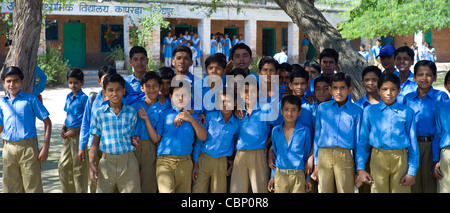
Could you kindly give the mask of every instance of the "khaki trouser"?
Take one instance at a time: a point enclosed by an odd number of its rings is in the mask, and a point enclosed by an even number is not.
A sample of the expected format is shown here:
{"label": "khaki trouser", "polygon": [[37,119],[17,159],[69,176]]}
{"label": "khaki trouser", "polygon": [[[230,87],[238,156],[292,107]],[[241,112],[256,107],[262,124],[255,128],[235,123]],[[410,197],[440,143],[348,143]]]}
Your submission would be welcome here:
{"label": "khaki trouser", "polygon": [[417,169],[415,180],[415,184],[411,186],[411,193],[437,193],[437,182],[435,178],[431,175],[432,167],[432,146],[431,141],[426,142],[417,140],[420,154],[419,161],[419,165]]}
{"label": "khaki trouser", "polygon": [[354,193],[354,185],[355,165],[354,160],[352,154],[352,150],[338,147],[320,147],[317,160],[318,175],[319,181],[318,189],[319,193],[335,193],[336,191],[339,193]]}
{"label": "khaki trouser", "polygon": [[[89,168],[88,161],[81,161],[78,159],[78,155],[79,133],[72,138],[65,139],[62,147],[60,159],[58,165],[58,169],[62,190],[63,193],[87,193],[88,188],[89,172]],[[67,131],[71,131],[75,128],[67,127]],[[85,151],[85,157],[87,154],[86,149]]]}
{"label": "khaki trouser", "polygon": [[159,193],[191,193],[191,180],[193,165],[190,155],[183,156],[167,155],[162,155],[157,157],[156,170],[156,175]]}
{"label": "khaki trouser", "polygon": [[277,169],[275,172],[274,178],[275,186],[275,193],[305,193],[305,186],[306,182],[305,178],[305,174],[303,170],[299,170],[298,173],[294,174],[286,174]]}
{"label": "khaki trouser", "polygon": [[237,150],[233,165],[233,169],[231,177],[230,186],[230,193],[245,193],[249,192],[250,185],[252,192],[257,193],[268,193],[267,186],[269,179],[270,172],[265,154],[264,149],[258,149],[254,150]]}
{"label": "khaki trouser", "polygon": [[371,188],[371,193],[410,193],[412,187],[408,186],[401,186],[400,183],[402,177],[406,175],[408,170],[408,161],[407,150],[405,149],[388,150],[382,149],[372,148],[371,157],[370,163],[371,175],[374,181]]}
{"label": "khaki trouser", "polygon": [[198,159],[199,169],[197,178],[193,185],[192,192],[195,193],[207,193],[209,188],[209,192],[214,193],[227,193],[227,178],[226,174],[227,170],[227,158],[228,157],[224,156],[217,158],[212,157],[205,153],[201,152]]}
{"label": "khaki trouser", "polygon": [[150,140],[138,140],[139,145],[134,152],[138,162],[141,179],[141,189],[143,193],[157,193],[156,168],[156,145]]}
{"label": "khaki trouser", "polygon": [[97,172],[98,170],[97,191],[99,193],[112,193],[116,191],[123,193],[140,193],[141,191],[139,175],[139,170],[137,161],[134,152],[127,152],[127,153],[116,155],[105,153],[102,154],[102,157],[99,162]]}
{"label": "khaki trouser", "polygon": [[41,163],[38,159],[39,153],[37,138],[33,137],[34,138],[27,139],[20,141],[8,141],[4,140],[3,154],[3,191],[6,193],[42,193],[43,191],[41,176]]}
{"label": "khaki trouser", "polygon": [[438,180],[438,184],[437,187],[438,187],[437,191],[440,193],[450,193],[450,147],[444,147],[446,148],[442,148],[440,152],[440,168],[444,176],[443,177],[443,178]]}

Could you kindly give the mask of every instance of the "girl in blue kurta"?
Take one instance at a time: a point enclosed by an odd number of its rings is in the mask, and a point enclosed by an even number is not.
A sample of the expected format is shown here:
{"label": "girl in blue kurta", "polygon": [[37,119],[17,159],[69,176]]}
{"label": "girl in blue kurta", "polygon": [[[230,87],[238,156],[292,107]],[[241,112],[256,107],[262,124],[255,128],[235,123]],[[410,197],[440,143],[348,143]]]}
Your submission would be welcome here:
{"label": "girl in blue kurta", "polygon": [[217,42],[215,38],[217,37],[213,34],[211,40],[211,46],[210,55],[216,54],[217,52]]}
{"label": "girl in blue kurta", "polygon": [[171,62],[172,54],[173,38],[171,36],[171,32],[168,32],[167,35],[164,40],[164,52],[165,66],[170,67]]}
{"label": "girl in blue kurta", "polygon": [[195,47],[197,54],[195,60],[196,65],[195,63],[196,68],[197,67],[202,65],[200,63],[201,61],[202,56],[201,49],[201,42],[199,37],[198,39],[198,34],[196,33],[194,33],[194,38],[192,40],[194,48]]}

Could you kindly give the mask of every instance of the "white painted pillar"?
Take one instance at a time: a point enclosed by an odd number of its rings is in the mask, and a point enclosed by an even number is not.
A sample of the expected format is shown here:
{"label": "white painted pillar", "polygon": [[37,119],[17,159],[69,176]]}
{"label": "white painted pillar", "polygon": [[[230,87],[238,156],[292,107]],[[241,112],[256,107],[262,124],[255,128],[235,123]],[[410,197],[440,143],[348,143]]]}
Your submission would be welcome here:
{"label": "white painted pillar", "polygon": [[245,43],[249,46],[252,51],[253,55],[257,54],[256,53],[257,41],[257,20],[255,19],[245,20]]}
{"label": "white painted pillar", "polygon": [[299,63],[299,50],[300,52],[299,45],[299,40],[300,42],[299,34],[299,30],[298,26],[294,23],[289,23],[288,28],[288,63],[293,64]]}
{"label": "white painted pillar", "polygon": [[414,34],[414,42],[416,42],[418,47],[419,61],[421,56],[422,55],[420,55],[423,50],[423,44],[424,40],[423,33],[422,31],[418,31],[418,32]]}
{"label": "white painted pillar", "polygon": [[198,23],[198,32],[197,32],[200,39],[201,44],[202,54],[203,59],[202,60],[206,59],[210,54],[210,50],[211,48],[210,43],[211,37],[210,39],[211,33],[211,19],[205,17],[204,19],[200,19]]}
{"label": "white painted pillar", "polygon": [[124,43],[123,45],[125,62],[128,66],[129,52],[131,48],[130,45],[131,45],[129,39],[129,27],[131,26],[129,22],[129,17],[127,16],[123,16],[123,31]]}

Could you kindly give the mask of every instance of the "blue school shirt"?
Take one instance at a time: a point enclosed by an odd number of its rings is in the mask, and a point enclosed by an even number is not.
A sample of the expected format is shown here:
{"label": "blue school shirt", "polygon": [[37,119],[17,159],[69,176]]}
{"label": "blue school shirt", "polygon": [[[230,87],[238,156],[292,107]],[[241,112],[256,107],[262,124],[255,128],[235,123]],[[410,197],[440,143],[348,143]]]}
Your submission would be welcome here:
{"label": "blue school shirt", "polygon": [[245,150],[266,149],[266,142],[268,138],[269,134],[275,123],[275,121],[267,121],[268,116],[267,105],[259,107],[259,100],[257,100],[252,112],[249,117],[247,109],[244,109],[244,116],[242,119],[238,119],[239,125],[240,127],[237,140],[236,147],[237,150]]}
{"label": "blue school shirt", "polygon": [[388,150],[402,149],[406,148],[408,152],[408,166],[409,164],[408,174],[415,176],[417,168],[419,164],[419,151],[416,136],[415,113],[410,107],[400,104],[397,102],[388,107],[382,100],[378,104],[372,105],[364,109],[359,141],[357,146],[356,153],[357,170],[364,170],[366,162],[370,153],[371,147]]}
{"label": "blue school shirt", "polygon": [[206,122],[204,127],[207,131],[207,138],[204,142],[197,139],[194,150],[193,155],[193,160],[197,162],[200,152],[207,154],[212,157],[217,158],[224,156],[232,156],[235,146],[235,138],[239,129],[239,125],[236,117],[232,114],[227,123],[225,123],[222,113],[219,110],[208,112],[206,114]]}
{"label": "blue school shirt", "polygon": [[[396,75],[398,78],[399,76],[399,71],[395,68],[393,72],[392,73]],[[385,70],[384,71],[383,69],[382,74],[385,74]]]}
{"label": "blue school shirt", "polygon": [[100,90],[95,98],[92,103],[91,103],[90,99],[91,95],[89,95],[89,101],[86,102],[82,119],[79,140],[79,149],[84,151],[87,144],[90,148],[91,147],[93,138],[93,135],[89,135],[91,123],[93,115],[97,110],[103,106],[108,104],[109,103],[108,99],[107,101],[103,101],[102,92],[102,90]]}
{"label": "blue school shirt", "polygon": [[141,85],[141,83],[139,79],[133,74],[130,75],[125,77],[124,76],[126,93],[123,98],[125,104],[130,105],[134,103],[134,102],[143,98],[144,96],[145,98],[145,93],[141,91],[140,87]]}
{"label": "blue school shirt", "polygon": [[88,96],[81,90],[74,95],[72,98],[73,92],[71,92],[67,95],[64,110],[67,114],[67,116],[65,122],[65,126],[68,127],[77,128],[81,126],[86,103],[88,100]]}
{"label": "blue school shirt", "polygon": [[2,137],[4,140],[13,141],[19,141],[35,137],[37,136],[36,127],[36,117],[41,120],[46,119],[50,115],[45,107],[34,94],[26,93],[21,90],[14,99],[11,99],[9,94],[1,98],[0,105],[1,118],[0,121],[1,121],[0,125],[4,127]]}
{"label": "blue school shirt", "polygon": [[[284,169],[299,169],[303,170],[309,155],[311,146],[311,137],[309,128],[305,126],[300,125],[297,123],[293,132],[289,140],[289,144],[287,143],[283,129],[284,121],[283,123],[273,128],[272,133],[272,148],[274,153],[276,157],[275,164],[277,168]],[[274,170],[272,170],[271,176],[274,177]]]}
{"label": "blue school shirt", "polygon": [[355,149],[359,138],[359,133],[361,125],[362,115],[362,109],[353,103],[348,99],[346,103],[340,107],[335,100],[328,101],[320,104],[317,111],[314,139],[314,164],[317,165],[317,159],[320,147],[339,147],[347,149]]}
{"label": "blue school shirt", "polygon": [[135,150],[135,148],[132,144],[132,138],[135,134],[135,130],[137,119],[137,114],[135,110],[130,106],[125,104],[122,105],[122,108],[118,115],[116,115],[113,109],[107,104],[98,109],[94,114],[92,120],[92,124],[90,130],[90,134],[100,136],[99,150],[105,153],[116,155],[127,153]]}
{"label": "blue school shirt", "polygon": [[449,99],[447,94],[443,91],[437,90],[432,87],[430,89],[423,99],[419,98],[417,91],[412,92],[406,95],[403,100],[403,104],[409,106],[415,111],[416,131],[417,136],[433,136],[436,130],[435,127],[435,107],[438,102],[444,101]]}
{"label": "blue school shirt", "polygon": [[169,37],[171,38],[165,37],[164,40],[163,44],[164,44],[163,50],[164,54],[164,57],[167,58],[171,58],[172,56],[172,47],[168,45],[173,45],[173,38]]}
{"label": "blue school shirt", "polygon": [[401,85],[400,86],[401,90],[397,97],[397,102],[401,104],[403,104],[403,100],[404,96],[411,92],[413,92],[417,90],[418,86],[416,82],[415,80],[414,82],[414,76],[412,72],[410,72],[408,79]]}
{"label": "blue school shirt", "polygon": [[[162,137],[157,149],[157,156],[166,155],[170,155],[183,156],[187,155],[192,154],[193,150],[193,146],[195,141],[195,133],[194,129],[190,123],[185,121],[178,127],[174,127],[174,120],[176,116],[180,111],[175,107],[173,108],[168,108],[162,116],[162,122],[160,122],[157,128],[158,134]],[[191,114],[198,122],[198,113]]]}
{"label": "blue school shirt", "polygon": [[358,100],[354,102],[354,103],[362,109],[364,109],[369,106],[372,105],[368,100],[367,95],[364,96]]}
{"label": "blue school shirt", "polygon": [[439,161],[440,157],[440,149],[450,146],[450,101],[448,100],[443,102],[437,103],[435,110],[436,130],[435,138],[438,138],[438,140],[433,140],[432,147],[432,155],[433,153],[432,161]]}
{"label": "blue school shirt", "polygon": [[[159,121],[160,122],[164,122],[161,120],[161,116],[168,107],[170,107],[170,103],[166,99],[164,104],[160,104],[159,100],[159,96],[158,95],[158,100],[149,107],[147,107],[147,106],[144,99],[141,99],[137,101],[131,105],[135,110],[138,113],[140,108],[143,107],[147,113],[149,120],[151,124],[154,128],[156,130]],[[140,138],[138,139],[147,140],[151,140],[146,128],[145,122],[137,113],[138,117],[136,127],[136,135]]]}

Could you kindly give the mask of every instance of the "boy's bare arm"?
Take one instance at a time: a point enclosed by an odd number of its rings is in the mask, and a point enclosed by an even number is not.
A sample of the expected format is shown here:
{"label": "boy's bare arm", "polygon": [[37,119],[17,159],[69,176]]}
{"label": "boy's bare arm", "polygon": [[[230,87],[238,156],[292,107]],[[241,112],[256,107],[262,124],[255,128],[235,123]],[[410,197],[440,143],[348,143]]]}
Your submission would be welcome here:
{"label": "boy's bare arm", "polygon": [[90,176],[90,180],[96,183],[98,177],[97,173],[97,169],[95,165],[95,159],[97,155],[99,147],[100,139],[101,138],[94,134],[90,153],[89,157],[90,173],[89,178]]}
{"label": "boy's bare arm", "polygon": [[46,161],[48,157],[48,153],[50,144],[51,133],[52,125],[51,121],[49,117],[48,117],[43,120],[44,124],[45,133],[44,138],[44,143],[39,153],[39,160],[42,161]]}

